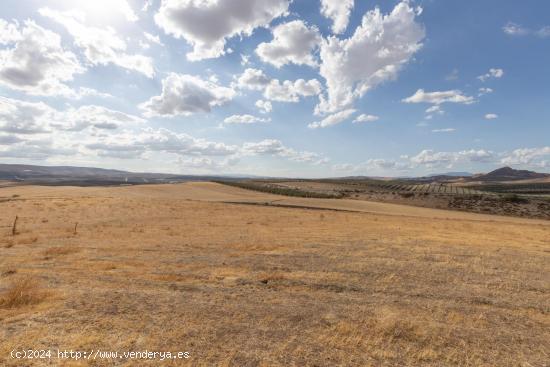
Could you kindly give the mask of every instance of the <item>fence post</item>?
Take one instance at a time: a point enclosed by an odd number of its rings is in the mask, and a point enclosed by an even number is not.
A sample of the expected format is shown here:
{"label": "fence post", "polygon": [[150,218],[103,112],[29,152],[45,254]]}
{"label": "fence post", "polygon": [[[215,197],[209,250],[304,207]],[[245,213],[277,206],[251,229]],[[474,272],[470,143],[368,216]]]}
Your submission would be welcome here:
{"label": "fence post", "polygon": [[12,228],[12,236],[15,236],[17,233],[17,228],[18,216],[16,215]]}

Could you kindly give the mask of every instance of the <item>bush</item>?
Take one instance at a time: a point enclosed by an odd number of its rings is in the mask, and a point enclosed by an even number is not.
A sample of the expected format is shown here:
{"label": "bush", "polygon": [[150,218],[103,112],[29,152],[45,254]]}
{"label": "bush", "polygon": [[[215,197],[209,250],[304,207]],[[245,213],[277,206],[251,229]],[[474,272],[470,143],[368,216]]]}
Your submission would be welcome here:
{"label": "bush", "polygon": [[36,280],[29,277],[20,278],[12,282],[8,288],[0,296],[0,308],[14,308],[40,303],[46,296],[45,292],[41,290]]}
{"label": "bush", "polygon": [[527,203],[530,201],[527,199],[522,197],[517,195],[518,194],[506,194],[501,197],[501,200],[512,203]]}

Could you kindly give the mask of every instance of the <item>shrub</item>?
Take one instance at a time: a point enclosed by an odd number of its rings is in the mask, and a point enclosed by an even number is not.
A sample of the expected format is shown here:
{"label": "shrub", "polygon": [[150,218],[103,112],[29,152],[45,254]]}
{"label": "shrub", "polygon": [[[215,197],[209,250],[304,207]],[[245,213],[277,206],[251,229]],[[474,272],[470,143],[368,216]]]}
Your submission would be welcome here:
{"label": "shrub", "polygon": [[39,303],[46,297],[46,293],[40,289],[39,283],[34,279],[30,277],[23,278],[20,278],[12,282],[4,292],[0,296],[0,308],[16,308]]}
{"label": "shrub", "polygon": [[528,199],[521,197],[516,194],[506,194],[501,197],[501,200],[512,203],[528,203],[529,201]]}

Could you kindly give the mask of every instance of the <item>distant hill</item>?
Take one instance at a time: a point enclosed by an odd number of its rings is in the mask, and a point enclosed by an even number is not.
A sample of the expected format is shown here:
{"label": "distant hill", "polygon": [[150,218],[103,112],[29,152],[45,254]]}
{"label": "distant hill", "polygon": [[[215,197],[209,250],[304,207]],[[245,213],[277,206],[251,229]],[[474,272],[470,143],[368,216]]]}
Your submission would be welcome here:
{"label": "distant hill", "polygon": [[549,178],[550,174],[538,173],[533,171],[525,170],[517,170],[510,167],[503,167],[485,174],[481,174],[472,176],[469,180],[476,181],[494,182],[499,181],[512,181],[534,179],[538,179]]}
{"label": "distant hill", "polygon": [[473,174],[468,172],[445,172],[447,173],[435,174],[429,175],[428,177],[442,176],[447,177],[469,177],[473,176]]}
{"label": "distant hill", "polygon": [[130,172],[118,170],[84,167],[62,166],[45,166],[10,164],[0,164],[0,180],[13,181],[21,183],[49,185],[75,185],[79,186],[100,185],[138,184],[153,183],[162,183],[209,180],[218,179],[235,179],[244,177],[230,177],[222,175],[217,176],[199,175],[184,175],[157,173],[148,173]]}

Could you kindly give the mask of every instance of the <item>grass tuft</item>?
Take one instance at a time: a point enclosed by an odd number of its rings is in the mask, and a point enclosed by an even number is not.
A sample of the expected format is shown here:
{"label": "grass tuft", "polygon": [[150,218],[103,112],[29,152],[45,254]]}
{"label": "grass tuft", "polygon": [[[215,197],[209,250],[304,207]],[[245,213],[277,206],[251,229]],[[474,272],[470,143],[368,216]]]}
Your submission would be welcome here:
{"label": "grass tuft", "polygon": [[30,277],[25,277],[14,280],[3,293],[0,294],[0,308],[17,308],[29,305],[37,304],[43,301],[46,297],[46,292],[42,290],[37,280]]}

